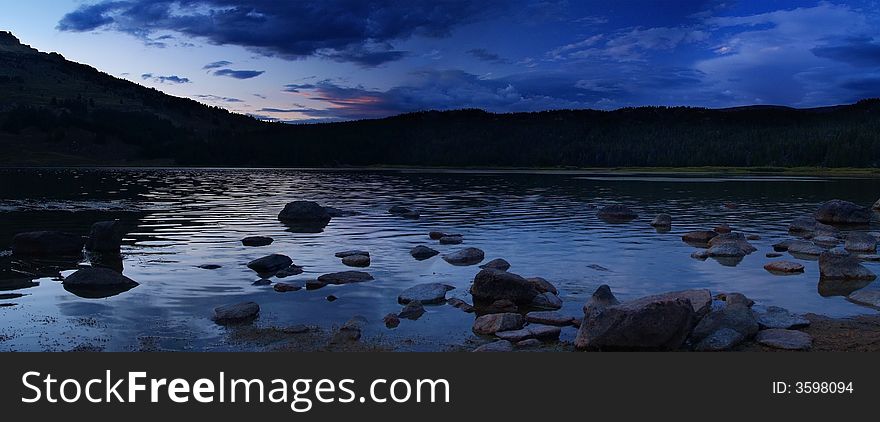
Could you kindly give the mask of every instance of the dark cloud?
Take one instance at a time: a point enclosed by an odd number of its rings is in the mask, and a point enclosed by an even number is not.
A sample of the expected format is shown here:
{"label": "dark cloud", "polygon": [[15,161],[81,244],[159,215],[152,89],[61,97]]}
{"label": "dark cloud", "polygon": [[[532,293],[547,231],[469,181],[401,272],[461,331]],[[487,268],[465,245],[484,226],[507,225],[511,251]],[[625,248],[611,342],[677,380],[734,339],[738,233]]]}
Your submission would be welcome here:
{"label": "dark cloud", "polygon": [[283,91],[288,92],[296,93],[304,90],[310,90],[316,88],[316,84],[286,84]]}
{"label": "dark cloud", "polygon": [[193,97],[207,102],[232,103],[243,103],[244,101],[237,98],[220,96],[214,95],[202,94],[200,95],[196,95]]}
{"label": "dark cloud", "polygon": [[145,73],[140,76],[144,80],[151,80],[155,82],[162,83],[166,83],[183,84],[192,82],[187,78],[174,75],[162,76],[164,75],[155,75],[151,73]]}
{"label": "dark cloud", "polygon": [[249,79],[257,77],[265,73],[265,71],[247,70],[220,69],[219,69],[213,72],[214,75],[219,76],[224,76],[233,78],[238,79]]}
{"label": "dark cloud", "polygon": [[218,61],[207,64],[202,68],[206,70],[222,68],[232,64],[232,62],[224,60],[220,60],[222,61]]}
{"label": "dark cloud", "polygon": [[260,0],[125,0],[83,5],[63,17],[57,27],[64,31],[86,31],[109,29],[146,37],[158,31],[171,31],[204,39],[217,45],[239,45],[263,54],[293,59],[317,56],[367,66],[374,66],[401,58],[407,53],[395,49],[392,43],[416,36],[446,37],[454,27],[484,18],[499,10],[511,7],[510,2],[499,0],[415,0],[407,2],[403,8],[397,0],[328,0],[317,2]]}
{"label": "dark cloud", "polygon": [[811,50],[816,56],[835,60],[848,63],[856,66],[867,67],[873,67],[880,66],[880,44],[875,43],[873,39],[865,38],[856,38],[840,44],[816,47]]}
{"label": "dark cloud", "polygon": [[495,53],[483,48],[479,48],[475,49],[471,49],[466,52],[479,60],[499,64],[506,64],[510,61],[506,59]]}

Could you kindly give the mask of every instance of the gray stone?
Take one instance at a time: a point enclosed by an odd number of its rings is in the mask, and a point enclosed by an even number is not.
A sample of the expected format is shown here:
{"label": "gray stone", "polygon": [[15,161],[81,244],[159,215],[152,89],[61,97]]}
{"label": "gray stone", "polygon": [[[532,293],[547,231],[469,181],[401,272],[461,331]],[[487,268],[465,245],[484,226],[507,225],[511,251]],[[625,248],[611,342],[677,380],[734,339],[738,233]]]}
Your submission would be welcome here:
{"label": "gray stone", "polygon": [[303,267],[293,264],[277,272],[275,276],[279,278],[284,278],[301,274],[304,272]]}
{"label": "gray stone", "polygon": [[543,325],[531,324],[521,329],[509,331],[500,331],[495,333],[496,337],[513,342],[518,342],[524,340],[533,338],[543,341],[548,341],[558,339],[561,332],[560,327],[549,326]]}
{"label": "gray stone", "polygon": [[260,311],[260,308],[258,304],[254,302],[244,302],[221,306],[214,309],[213,320],[219,324],[227,324],[245,322],[257,317]]}
{"label": "gray stone", "polygon": [[116,271],[107,268],[97,267],[85,267],[78,270],[64,279],[63,284],[66,286],[71,286],[92,287],[96,288],[105,287],[134,286],[138,285],[138,283]]}
{"label": "gray stone", "polygon": [[417,260],[425,260],[430,258],[439,254],[439,252],[433,249],[422,245],[420,245],[413,248],[410,252],[411,256]]}
{"label": "gray stone", "polygon": [[448,291],[455,289],[455,287],[440,283],[425,283],[416,285],[405,290],[398,296],[398,302],[402,304],[406,304],[414,301],[418,301],[424,304],[436,304],[446,302],[445,296]]}
{"label": "gray stone", "polygon": [[541,324],[557,326],[566,326],[573,325],[574,317],[564,315],[558,312],[552,311],[533,311],[525,314],[525,319],[527,322]]}
{"label": "gray stone", "polygon": [[558,294],[558,289],[551,283],[545,279],[540,277],[530,277],[525,280],[532,285],[539,293],[543,293],[547,292],[559,295]]}
{"label": "gray stone", "polygon": [[521,329],[525,323],[522,315],[517,313],[496,313],[479,316],[475,320],[472,329],[474,333],[482,335],[492,335],[500,331],[508,331]]}
{"label": "gray stone", "polygon": [[713,231],[720,234],[725,234],[729,233],[733,230],[732,229],[728,224],[725,223],[720,225],[713,228]]}
{"label": "gray stone", "polygon": [[400,325],[400,320],[397,314],[391,313],[390,313],[383,317],[383,321],[387,328],[395,328]]}
{"label": "gray stone", "polygon": [[347,266],[354,267],[366,267],[370,266],[371,260],[369,255],[350,255],[342,258],[342,263]]}
{"label": "gray stone", "polygon": [[861,289],[847,295],[847,299],[857,304],[870,306],[876,308],[880,308],[880,289]]}
{"label": "gray stone", "polygon": [[491,269],[483,269],[475,276],[474,281],[471,287],[471,293],[475,300],[486,302],[492,302],[502,299],[510,300],[516,304],[530,304],[539,293],[538,291],[529,281],[518,275],[513,273]]}
{"label": "gray stone", "polygon": [[875,262],[880,261],[880,255],[874,254],[867,254],[865,255],[859,255],[858,258],[862,260],[867,261]]}
{"label": "gray stone", "polygon": [[282,221],[303,224],[326,225],[331,220],[331,216],[325,208],[314,202],[310,201],[296,201],[286,204],[283,210],[278,214],[278,219]]}
{"label": "gray stone", "polygon": [[833,251],[822,252],[819,258],[820,277],[829,280],[874,280],[877,276],[861,264],[859,260],[855,256],[845,253],[840,253]]}
{"label": "gray stone", "polygon": [[721,351],[728,350],[740,344],[745,338],[742,333],[739,332],[730,328],[721,328],[703,339],[693,348],[697,351]]}
{"label": "gray stone", "polygon": [[800,315],[792,313],[786,309],[775,306],[769,306],[763,311],[753,311],[760,328],[773,328],[792,329],[801,328],[809,326],[810,321]]}
{"label": "gray stone", "polygon": [[773,261],[768,263],[764,265],[764,269],[772,273],[783,274],[800,273],[804,272],[804,266],[801,264],[793,262],[781,260],[782,261]]}
{"label": "gray stone", "polygon": [[504,340],[497,341],[485,344],[474,349],[473,352],[512,352],[514,349],[513,343],[509,342],[511,341]]}
{"label": "gray stone", "polygon": [[511,267],[510,263],[502,258],[498,258],[490,261],[484,264],[479,267],[484,269],[488,268],[495,269],[503,271],[507,271]]}
{"label": "gray stone", "polygon": [[770,252],[765,255],[768,258],[773,258],[782,257],[783,255],[782,253],[776,252]]}
{"label": "gray stone", "polygon": [[820,246],[808,241],[803,241],[795,240],[787,243],[787,251],[791,254],[795,255],[814,256],[818,256],[822,254],[826,249]]}
{"label": "gray stone", "polygon": [[646,297],[611,306],[591,308],[580,327],[575,342],[577,349],[676,350],[685,342],[695,317],[693,307],[688,299],[675,298]]}
{"label": "gray stone", "polygon": [[708,251],[709,250],[698,250],[694,252],[689,256],[692,258],[700,260],[706,260],[710,255]]}
{"label": "gray stone", "polygon": [[397,314],[399,318],[403,318],[412,320],[416,320],[422,316],[425,312],[425,309],[421,302],[417,301],[413,301],[406,304],[402,310]]}
{"label": "gray stone", "polygon": [[344,271],[342,272],[336,272],[322,275],[318,277],[318,281],[325,284],[330,284],[339,285],[364,282],[375,280],[368,272],[356,271]]}
{"label": "gray stone", "polygon": [[588,315],[595,309],[602,309],[609,306],[618,305],[620,302],[613,294],[609,286],[607,285],[600,285],[583,307],[584,314]]}
{"label": "gray stone", "polygon": [[36,231],[16,234],[13,239],[12,246],[12,251],[14,255],[49,255],[72,256],[81,255],[85,242],[81,236],[57,231]]}
{"label": "gray stone", "polygon": [[301,290],[302,286],[294,284],[286,283],[275,283],[272,288],[277,292],[291,292]]}
{"label": "gray stone", "polygon": [[537,294],[529,305],[530,307],[538,309],[543,309],[556,310],[562,308],[563,304],[562,300],[556,295],[552,293],[548,292]]}
{"label": "gray stone", "polygon": [[345,258],[347,257],[361,255],[369,257],[370,253],[368,251],[358,250],[346,250],[348,251],[343,251],[335,253],[336,258]]}
{"label": "gray stone", "polygon": [[475,311],[473,306],[462,300],[457,298],[451,298],[447,300],[447,304],[454,307],[462,310],[467,313],[472,313]]}
{"label": "gray stone", "polygon": [[727,258],[734,257],[744,257],[747,253],[743,250],[735,245],[729,244],[720,244],[722,245],[711,246],[705,253],[710,257],[723,257]]}
{"label": "gray stone", "polygon": [[265,256],[252,261],[247,264],[248,268],[253,270],[260,274],[269,274],[276,273],[291,266],[293,263],[292,259],[285,255],[279,254],[270,254],[272,255]]}
{"label": "gray stone", "polygon": [[643,300],[651,299],[657,301],[681,299],[685,299],[690,302],[695,314],[700,317],[709,312],[712,302],[712,297],[710,291],[706,289],[690,289],[688,290],[676,291],[658,294],[645,297]]}
{"label": "gray stone", "polygon": [[811,348],[813,339],[809,334],[799,331],[783,329],[768,329],[759,332],[756,337],[756,341],[761,344],[769,347],[788,350],[807,350]]}
{"label": "gray stone", "polygon": [[671,227],[672,223],[672,219],[670,215],[666,214],[659,214],[651,221],[650,225],[654,227],[658,227],[665,228]]}
{"label": "gray stone", "polygon": [[459,244],[463,243],[463,236],[457,235],[447,235],[449,236],[444,236],[439,239],[439,244],[452,245]]}
{"label": "gray stone", "polygon": [[694,231],[688,232],[682,235],[682,240],[687,243],[698,244],[706,244],[713,238],[718,236],[718,232],[702,230],[700,231]]}
{"label": "gray stone", "polygon": [[443,255],[443,259],[450,264],[458,266],[465,266],[478,264],[484,259],[485,255],[483,251],[477,248],[469,247],[470,248],[465,248],[449,254]]}
{"label": "gray stone", "polygon": [[846,250],[857,252],[876,252],[877,238],[867,233],[854,232],[848,234],[844,246]]}
{"label": "gray stone", "polygon": [[[743,252],[743,255],[752,253],[757,250],[754,246],[749,243],[743,234],[738,232],[736,233],[729,233],[719,234],[718,236],[714,237],[707,242],[710,247],[710,255],[712,254],[711,250],[712,248],[726,245],[733,246],[739,249]],[[723,255],[715,255],[719,257]]]}
{"label": "gray stone", "polygon": [[363,326],[367,323],[366,319],[360,316],[354,316],[341,326],[333,336],[329,344],[340,344],[351,343],[359,341],[362,335]]}
{"label": "gray stone", "polygon": [[243,246],[255,247],[266,246],[272,244],[275,240],[273,238],[265,236],[250,236],[242,239],[241,241]]}
{"label": "gray stone", "polygon": [[733,300],[740,297],[730,295],[727,299],[725,305],[719,309],[711,310],[707,315],[702,318],[692,331],[691,336],[694,341],[699,342],[713,333],[723,328],[733,329],[741,334],[746,338],[751,338],[759,329],[759,325],[750,307],[749,301],[745,302],[739,299]]}
{"label": "gray stone", "polygon": [[815,219],[821,223],[832,224],[868,224],[873,214],[869,208],[860,206],[848,201],[838,200],[831,200],[820,205],[815,214]]}

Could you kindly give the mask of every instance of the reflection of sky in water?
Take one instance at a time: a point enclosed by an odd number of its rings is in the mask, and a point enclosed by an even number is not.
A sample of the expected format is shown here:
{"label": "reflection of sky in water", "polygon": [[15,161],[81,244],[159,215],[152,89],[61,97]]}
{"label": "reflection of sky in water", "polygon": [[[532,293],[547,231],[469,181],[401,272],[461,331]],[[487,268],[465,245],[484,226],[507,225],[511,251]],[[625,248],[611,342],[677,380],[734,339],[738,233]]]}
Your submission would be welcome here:
{"label": "reflection of sky in water", "polygon": [[[303,323],[325,326],[338,325],[357,314],[370,320],[366,336],[415,340],[404,348],[427,350],[458,344],[469,338],[473,316],[448,306],[431,306],[419,321],[404,321],[397,330],[387,330],[380,324],[383,315],[400,310],[396,294],[414,284],[439,281],[458,287],[447,295],[470,301],[467,289],[478,267],[453,267],[437,257],[419,262],[409,256],[409,248],[422,243],[446,253],[470,245],[485,249],[487,260],[502,256],[513,264],[511,271],[526,276],[543,276],[558,286],[565,304],[563,312],[578,316],[582,305],[598,284],[609,284],[621,300],[681,288],[708,288],[714,292],[739,291],[766,305],[839,316],[877,312],[837,298],[819,295],[817,262],[800,260],[806,267],[804,275],[774,276],[762,269],[772,244],[785,238],[789,220],[812,211],[818,202],[836,197],[872,204],[880,182],[866,179],[738,178],[725,179],[665,177],[585,177],[574,174],[468,173],[464,172],[330,172],[271,170],[208,170],[38,171],[0,171],[0,204],[45,202],[73,207],[76,212],[32,206],[1,213],[0,245],[8,245],[14,232],[43,229],[58,229],[84,233],[93,221],[116,218],[138,223],[123,247],[125,274],[141,284],[130,291],[104,299],[83,299],[66,292],[58,282],[43,277],[38,287],[16,290],[29,295],[11,301],[19,305],[1,309],[0,350],[67,349],[86,342],[113,350],[132,350],[153,339],[160,347],[183,350],[225,350],[223,331],[208,320],[215,305],[252,299],[262,305],[259,325]],[[346,248],[371,251],[373,282],[286,293],[251,284],[259,277],[245,266],[248,261],[272,253],[285,253],[307,272],[283,280],[300,283],[328,272],[347,270],[333,254]],[[704,262],[688,257],[695,249],[679,240],[684,231],[709,228],[721,223],[763,238],[752,242],[759,250],[732,268],[710,259]],[[275,218],[286,201],[306,199],[364,214],[334,219],[321,233],[292,233]],[[590,206],[615,202],[631,205],[641,216],[627,225],[599,222]],[[438,245],[425,236],[429,230],[456,232],[465,235],[464,245]],[[387,214],[387,208],[400,203],[422,211],[421,220],[405,220]],[[647,223],[661,211],[673,215],[674,227],[670,233],[658,233]],[[251,248],[240,245],[241,237],[264,234],[276,238],[271,246]],[[0,255],[0,283],[22,277],[9,271],[11,257]],[[205,263],[223,266],[215,271],[196,267]],[[562,337],[573,337],[574,329],[566,329]],[[340,298],[332,303],[324,298],[331,294]],[[123,209],[100,204],[126,204]],[[879,273],[880,264],[866,264]],[[590,268],[596,263],[609,270]]]}

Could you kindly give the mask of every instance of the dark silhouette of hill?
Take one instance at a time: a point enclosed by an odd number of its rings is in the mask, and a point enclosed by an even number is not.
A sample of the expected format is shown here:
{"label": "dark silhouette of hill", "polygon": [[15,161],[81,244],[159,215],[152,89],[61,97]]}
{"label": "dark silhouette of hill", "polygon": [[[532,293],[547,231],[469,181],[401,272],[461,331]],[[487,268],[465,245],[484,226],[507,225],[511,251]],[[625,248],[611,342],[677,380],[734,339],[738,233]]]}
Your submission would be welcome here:
{"label": "dark silhouette of hill", "polygon": [[0,158],[5,165],[131,165],[148,164],[226,166],[369,166],[373,165],[514,167],[765,166],[880,167],[880,99],[863,100],[855,104],[808,109],[772,106],[753,106],[719,109],[680,107],[640,107],[607,111],[585,110],[560,110],[530,113],[495,114],[479,110],[433,111],[410,113],[383,119],[332,123],[291,125],[265,122],[186,99],[178,98],[106,74],[88,66],[67,61],[60,54],[42,53],[22,44],[12,34],[0,32]]}

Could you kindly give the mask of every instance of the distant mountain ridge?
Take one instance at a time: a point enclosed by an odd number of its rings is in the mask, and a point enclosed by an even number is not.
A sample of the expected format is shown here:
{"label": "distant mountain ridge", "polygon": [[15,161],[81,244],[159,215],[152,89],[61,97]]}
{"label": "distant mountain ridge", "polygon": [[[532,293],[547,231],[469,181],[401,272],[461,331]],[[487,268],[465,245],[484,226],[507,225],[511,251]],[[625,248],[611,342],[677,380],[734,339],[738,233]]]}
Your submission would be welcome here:
{"label": "distant mountain ridge", "polygon": [[474,167],[773,166],[880,167],[880,99],[863,100],[855,104],[807,109],[763,105],[716,109],[680,107],[640,107],[608,111],[586,110],[562,110],[528,113],[495,114],[479,110],[431,111],[410,113],[382,119],[332,123],[292,125],[265,122],[119,79],[86,65],[70,62],[57,53],[43,53],[23,44],[9,32],[0,33],[0,166],[122,165],[285,166],[449,166]]}

